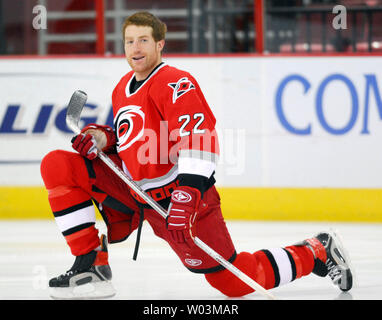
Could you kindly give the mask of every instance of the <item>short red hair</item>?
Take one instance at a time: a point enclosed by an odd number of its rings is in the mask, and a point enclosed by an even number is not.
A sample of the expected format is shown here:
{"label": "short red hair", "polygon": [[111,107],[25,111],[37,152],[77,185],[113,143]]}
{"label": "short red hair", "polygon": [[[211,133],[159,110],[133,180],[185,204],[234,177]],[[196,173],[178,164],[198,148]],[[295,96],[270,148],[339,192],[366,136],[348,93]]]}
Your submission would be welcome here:
{"label": "short red hair", "polygon": [[150,13],[145,11],[141,11],[134,14],[125,19],[122,29],[122,35],[124,40],[126,27],[130,25],[143,26],[148,26],[152,28],[152,35],[155,41],[157,42],[165,39],[165,35],[167,31],[167,27],[166,24],[162,22],[159,18]]}

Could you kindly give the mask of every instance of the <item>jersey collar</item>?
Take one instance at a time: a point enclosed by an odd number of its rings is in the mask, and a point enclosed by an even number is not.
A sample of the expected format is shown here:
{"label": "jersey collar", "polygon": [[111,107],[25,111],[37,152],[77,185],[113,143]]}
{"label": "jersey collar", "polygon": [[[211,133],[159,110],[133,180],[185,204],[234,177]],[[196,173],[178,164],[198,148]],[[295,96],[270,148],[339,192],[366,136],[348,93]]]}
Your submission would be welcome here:
{"label": "jersey collar", "polygon": [[134,77],[135,79],[135,72],[133,75],[129,80],[125,88],[125,91],[126,97],[129,97],[137,93],[148,81],[150,79],[162,68],[167,65],[165,62],[161,62],[157,67],[153,69],[153,70],[138,89],[132,93],[130,91],[130,84],[133,79]]}

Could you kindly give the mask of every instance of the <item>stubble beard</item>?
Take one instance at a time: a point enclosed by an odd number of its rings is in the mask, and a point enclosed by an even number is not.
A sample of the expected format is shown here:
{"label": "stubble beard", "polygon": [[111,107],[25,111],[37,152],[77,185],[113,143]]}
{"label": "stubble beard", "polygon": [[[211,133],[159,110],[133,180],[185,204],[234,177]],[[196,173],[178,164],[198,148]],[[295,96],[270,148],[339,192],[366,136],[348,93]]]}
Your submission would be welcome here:
{"label": "stubble beard", "polygon": [[160,55],[155,58],[157,59],[151,59],[147,56],[146,55],[144,59],[146,59],[145,63],[141,65],[135,65],[133,59],[131,58],[128,59],[128,63],[133,71],[136,73],[143,74],[144,74],[146,78],[150,73],[161,61],[161,57]]}

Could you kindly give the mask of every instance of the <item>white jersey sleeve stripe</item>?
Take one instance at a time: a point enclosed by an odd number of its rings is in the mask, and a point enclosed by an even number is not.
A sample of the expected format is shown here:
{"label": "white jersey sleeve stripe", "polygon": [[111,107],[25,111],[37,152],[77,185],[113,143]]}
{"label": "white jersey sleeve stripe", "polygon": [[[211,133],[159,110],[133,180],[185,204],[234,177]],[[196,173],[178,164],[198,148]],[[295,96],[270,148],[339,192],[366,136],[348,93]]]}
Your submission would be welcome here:
{"label": "white jersey sleeve stripe", "polygon": [[195,150],[192,149],[186,150],[183,149],[179,151],[179,159],[182,158],[190,158],[203,160],[212,162],[216,164],[217,163],[219,158],[218,154],[212,153],[207,151]]}
{"label": "white jersey sleeve stripe", "polygon": [[212,162],[208,160],[204,160],[196,158],[183,157],[179,157],[178,162],[178,173],[181,174],[192,174],[204,176],[208,178],[210,178],[212,174],[215,170],[216,166],[215,162]]}

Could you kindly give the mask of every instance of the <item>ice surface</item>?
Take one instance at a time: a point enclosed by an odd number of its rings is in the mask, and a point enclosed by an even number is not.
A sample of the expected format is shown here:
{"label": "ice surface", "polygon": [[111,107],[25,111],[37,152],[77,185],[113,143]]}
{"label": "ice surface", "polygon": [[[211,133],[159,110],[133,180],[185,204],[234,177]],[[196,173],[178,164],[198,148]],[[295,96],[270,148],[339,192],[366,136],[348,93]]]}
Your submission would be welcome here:
{"label": "ice surface", "polygon": [[[335,299],[344,299],[371,300],[382,299],[382,224],[290,222],[227,221],[227,225],[238,252],[243,251],[253,252],[257,250],[290,245],[311,236],[320,231],[333,228],[339,231],[351,259],[356,273],[355,286],[349,293],[341,293],[339,289],[333,286],[329,278],[319,278],[313,274],[278,288],[273,289],[272,293],[280,299],[328,300]],[[189,272],[182,264],[168,244],[154,235],[149,225],[144,223],[137,262],[132,260],[136,234],[135,232],[125,242],[109,245],[109,260],[113,273],[113,283],[118,293],[111,299],[143,300],[224,300],[228,299],[209,285],[202,275]],[[6,220],[0,221],[0,300],[39,300],[50,299],[47,288],[48,279],[69,270],[74,260],[53,219],[49,220],[12,221]],[[261,295],[254,293],[241,298],[246,300],[255,299],[265,300]],[[100,232],[105,232],[105,227],[102,221],[96,221]]]}

